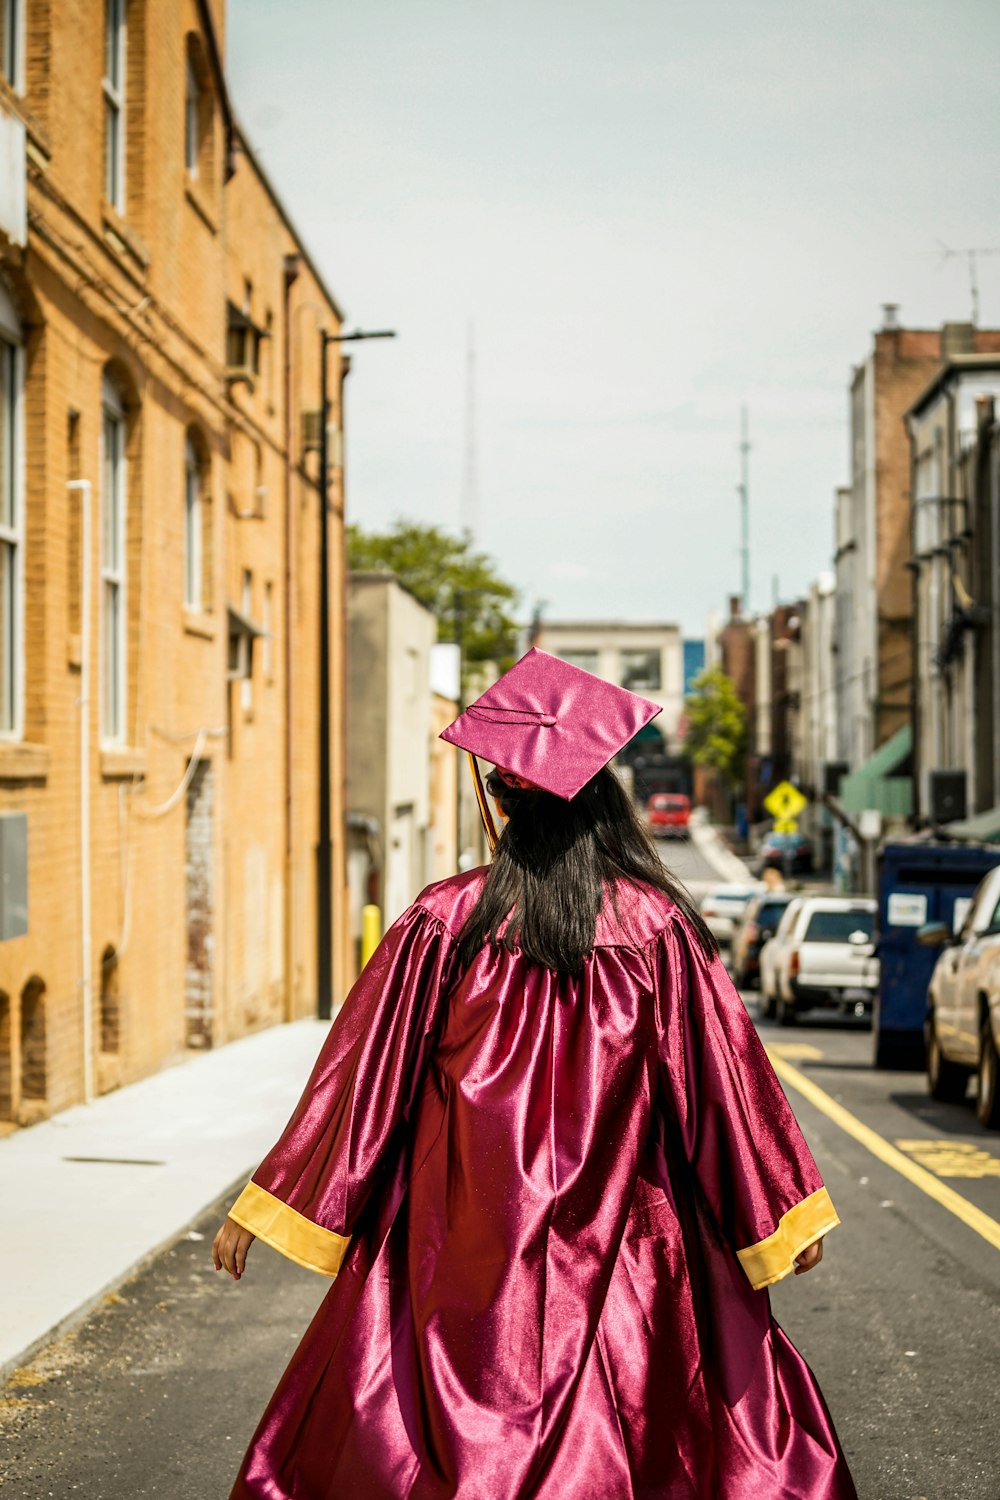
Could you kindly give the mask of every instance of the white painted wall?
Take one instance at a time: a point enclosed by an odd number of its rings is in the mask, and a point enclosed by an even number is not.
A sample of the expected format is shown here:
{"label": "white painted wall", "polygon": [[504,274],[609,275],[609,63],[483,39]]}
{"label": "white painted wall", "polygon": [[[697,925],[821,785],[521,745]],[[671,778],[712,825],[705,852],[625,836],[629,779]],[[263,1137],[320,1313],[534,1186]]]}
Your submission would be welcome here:
{"label": "white painted wall", "polygon": [[606,681],[624,685],[624,653],[646,651],[656,653],[659,661],[659,687],[636,684],[634,690],[662,706],[663,712],[655,722],[667,739],[669,748],[676,749],[679,723],[683,708],[683,653],[681,629],[678,625],[666,623],[636,624],[624,622],[567,622],[543,621],[538,646],[556,656],[576,657],[581,653],[594,653],[595,661],[592,670]]}

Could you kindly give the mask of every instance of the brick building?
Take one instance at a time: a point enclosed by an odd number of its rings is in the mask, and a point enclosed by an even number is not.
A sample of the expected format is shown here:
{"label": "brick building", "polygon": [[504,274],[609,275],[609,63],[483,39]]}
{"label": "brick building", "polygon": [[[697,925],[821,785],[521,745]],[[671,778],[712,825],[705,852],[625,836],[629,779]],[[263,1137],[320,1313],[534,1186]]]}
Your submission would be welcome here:
{"label": "brick building", "polygon": [[1000,355],[965,354],[952,357],[914,403],[908,416],[913,471],[912,572],[915,613],[913,736],[914,809],[921,822],[941,823],[989,812],[1000,802],[1000,779],[997,767],[1000,702],[996,679],[1000,564],[997,512],[1000,502],[995,403],[1000,394]]}
{"label": "brick building", "polygon": [[941,329],[906,329],[898,325],[896,306],[889,304],[868,356],[855,369],[850,390],[851,484],[838,492],[836,559],[837,579],[836,681],[837,689],[838,758],[854,769],[910,724],[913,665],[911,638],[913,613],[912,586],[907,566],[911,553],[910,451],[904,415],[945,361],[960,353],[992,353],[1000,349],[1000,332],[958,323],[945,324]]}
{"label": "brick building", "polygon": [[[24,1122],[151,1071],[190,1048],[216,1044],[316,1008],[320,526],[318,468],[320,329],[336,334],[342,316],[233,118],[223,70],[224,0],[13,0],[2,8],[0,273],[0,1120]],[[329,489],[333,998],[347,975],[343,784],[344,594],[342,475],[334,465]],[[338,427],[343,367],[336,344],[328,350],[332,427]]]}

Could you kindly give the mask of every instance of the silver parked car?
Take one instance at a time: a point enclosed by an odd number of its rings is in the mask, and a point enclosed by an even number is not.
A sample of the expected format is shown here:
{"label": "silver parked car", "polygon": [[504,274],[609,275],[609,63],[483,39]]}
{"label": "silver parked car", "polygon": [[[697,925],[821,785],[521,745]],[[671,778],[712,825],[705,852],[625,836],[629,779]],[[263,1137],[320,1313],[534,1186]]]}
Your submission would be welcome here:
{"label": "silver parked car", "polygon": [[[859,1015],[869,1012],[878,986],[879,964],[875,952],[875,922],[878,904],[874,899],[832,896],[804,897],[796,908],[789,908],[772,942],[777,946],[768,963],[769,943],[762,953],[762,989],[766,1011],[769,999],[773,999],[779,1024],[793,1025],[799,1011],[827,1005]],[[763,988],[765,968],[768,976],[769,990]]]}
{"label": "silver parked car", "polygon": [[735,930],[752,898],[760,888],[757,884],[723,883],[711,887],[701,900],[700,911],[721,949],[728,952],[731,946]]}
{"label": "silver parked car", "polygon": [[957,937],[942,923],[929,924],[918,931],[918,942],[943,948],[929,985],[926,1028],[929,1090],[933,1098],[954,1101],[963,1099],[969,1078],[975,1073],[978,1079],[977,1115],[984,1126],[1000,1129],[1000,865],[985,875],[976,891]]}

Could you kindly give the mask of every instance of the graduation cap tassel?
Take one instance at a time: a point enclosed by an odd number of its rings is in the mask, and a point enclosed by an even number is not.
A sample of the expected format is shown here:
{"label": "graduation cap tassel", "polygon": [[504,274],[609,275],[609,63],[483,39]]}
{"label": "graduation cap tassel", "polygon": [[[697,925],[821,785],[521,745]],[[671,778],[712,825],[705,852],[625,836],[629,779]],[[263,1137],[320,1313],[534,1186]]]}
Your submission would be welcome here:
{"label": "graduation cap tassel", "polygon": [[472,772],[479,808],[491,854],[495,851],[498,840],[497,830],[488,803],[477,760],[472,752],[467,752]]}

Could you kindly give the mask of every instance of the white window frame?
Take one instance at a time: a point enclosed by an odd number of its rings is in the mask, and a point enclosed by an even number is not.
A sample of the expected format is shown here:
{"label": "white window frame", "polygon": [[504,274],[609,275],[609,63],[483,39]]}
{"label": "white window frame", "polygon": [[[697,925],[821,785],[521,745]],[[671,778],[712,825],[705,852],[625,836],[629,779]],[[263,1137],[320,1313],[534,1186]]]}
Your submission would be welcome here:
{"label": "white window frame", "polygon": [[120,213],[125,212],[125,77],[127,53],[126,0],[105,0],[106,7],[105,30],[105,73],[102,85],[105,113],[104,147],[105,151],[105,194],[108,202]]}
{"label": "white window frame", "polygon": [[3,0],[4,11],[3,74],[5,79],[16,92],[24,93],[24,36],[25,14],[24,0]]}
{"label": "white window frame", "polygon": [[9,605],[8,620],[0,624],[0,650],[4,651],[0,665],[0,741],[15,741],[23,738],[24,720],[25,647],[24,616],[25,532],[25,478],[23,433],[24,413],[24,357],[19,319],[4,288],[0,285],[0,354],[4,367],[0,420],[4,428],[2,448],[6,461],[0,484],[9,487],[9,520],[4,521],[0,512],[0,561],[5,587],[0,588],[0,599],[6,597]]}
{"label": "white window frame", "polygon": [[203,478],[203,467],[192,439],[189,435],[185,441],[184,482],[184,603],[186,608],[199,611],[203,609],[204,599],[203,552],[203,533],[204,517],[202,492]]}
{"label": "white window frame", "polygon": [[186,57],[185,88],[184,143],[185,168],[189,178],[195,181],[198,177],[199,157],[201,143],[200,132],[201,87],[189,48]]}
{"label": "white window frame", "polygon": [[[101,440],[100,617],[100,719],[102,744],[119,745],[125,743],[127,672],[127,518],[127,429],[124,403],[116,387],[106,379],[103,386]],[[115,544],[109,549],[109,534]]]}

